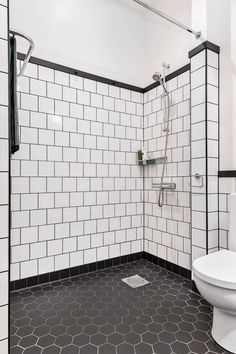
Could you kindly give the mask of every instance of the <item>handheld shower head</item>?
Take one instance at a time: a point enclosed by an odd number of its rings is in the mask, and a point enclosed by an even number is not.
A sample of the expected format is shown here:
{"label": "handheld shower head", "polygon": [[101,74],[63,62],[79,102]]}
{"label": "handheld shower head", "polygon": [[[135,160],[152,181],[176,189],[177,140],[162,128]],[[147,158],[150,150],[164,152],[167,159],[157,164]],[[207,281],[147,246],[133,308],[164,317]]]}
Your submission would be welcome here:
{"label": "handheld shower head", "polygon": [[154,81],[157,81],[161,82],[161,74],[159,72],[155,72],[152,77]]}
{"label": "handheld shower head", "polygon": [[165,83],[162,76],[159,72],[155,72],[152,77],[154,81],[159,82],[161,86],[162,86],[165,93],[165,94],[167,93],[167,89],[166,88]]}

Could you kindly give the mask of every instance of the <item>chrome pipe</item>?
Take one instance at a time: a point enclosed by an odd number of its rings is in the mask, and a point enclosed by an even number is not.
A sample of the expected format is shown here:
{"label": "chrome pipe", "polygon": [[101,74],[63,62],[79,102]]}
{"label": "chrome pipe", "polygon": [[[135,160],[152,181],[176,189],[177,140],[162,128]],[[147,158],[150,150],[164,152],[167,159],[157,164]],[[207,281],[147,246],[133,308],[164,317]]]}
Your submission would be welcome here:
{"label": "chrome pipe", "polygon": [[18,36],[24,39],[26,39],[29,43],[29,48],[24,61],[21,69],[19,75],[18,73],[18,77],[22,76],[24,73],[27,65],[29,61],[35,46],[33,41],[31,37],[27,35],[22,32],[14,30],[10,30],[10,33],[13,35]]}
{"label": "chrome pipe", "polygon": [[156,189],[168,190],[172,190],[172,191],[176,189],[176,183],[152,183],[152,188],[154,189],[158,188]]}
{"label": "chrome pipe", "polygon": [[202,34],[201,31],[196,31],[189,27],[176,20],[162,12],[156,9],[140,0],[132,0],[136,3],[137,3],[150,11],[165,19],[175,25],[185,30],[194,35],[196,39],[198,39],[200,38]]}

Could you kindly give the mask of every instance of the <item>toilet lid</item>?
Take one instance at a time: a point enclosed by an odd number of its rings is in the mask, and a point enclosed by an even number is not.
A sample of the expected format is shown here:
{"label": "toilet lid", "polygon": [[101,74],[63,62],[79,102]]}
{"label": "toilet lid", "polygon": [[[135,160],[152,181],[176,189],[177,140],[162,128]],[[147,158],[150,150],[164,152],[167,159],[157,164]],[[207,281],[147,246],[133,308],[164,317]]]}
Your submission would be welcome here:
{"label": "toilet lid", "polygon": [[202,280],[214,285],[230,289],[236,289],[236,252],[225,250],[221,250],[221,251],[206,255],[197,259],[193,263],[193,268],[194,274]]}

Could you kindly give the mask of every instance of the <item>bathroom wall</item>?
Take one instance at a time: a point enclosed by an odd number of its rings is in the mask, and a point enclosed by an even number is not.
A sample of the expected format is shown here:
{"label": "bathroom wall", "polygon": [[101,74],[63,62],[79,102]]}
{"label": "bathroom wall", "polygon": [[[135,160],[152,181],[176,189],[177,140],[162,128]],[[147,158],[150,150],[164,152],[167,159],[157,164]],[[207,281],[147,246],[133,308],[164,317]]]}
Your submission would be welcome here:
{"label": "bathroom wall", "polygon": [[192,0],[192,26],[197,27],[202,29],[204,38],[220,46],[221,51],[220,60],[220,68],[221,72],[220,79],[220,123],[220,170],[229,170],[236,169],[236,147],[235,143],[236,127],[236,105],[235,101],[236,89],[235,73],[236,59],[236,29],[235,24],[236,8],[236,4],[235,0]]}
{"label": "bathroom wall", "polygon": [[[168,160],[165,176],[165,182],[171,182],[176,183],[176,190],[165,192],[165,205],[161,208],[157,205],[158,197],[158,191],[152,189],[152,182],[159,183],[162,170],[162,165],[150,165],[144,167],[145,185],[145,250],[149,253],[190,270],[191,256],[191,250],[190,209],[190,77],[189,70],[184,73],[169,81],[167,86],[171,94],[170,131],[167,155]],[[165,135],[163,131],[163,116],[164,112],[163,107],[164,102],[161,98],[163,91],[160,86],[145,94],[144,99],[144,139],[147,150],[157,157],[161,157],[164,153]]]}
{"label": "bathroom wall", "polygon": [[[36,43],[34,55],[38,57],[113,79],[144,87],[150,84],[152,73],[160,68],[163,61],[170,62],[172,71],[186,64],[188,51],[200,43],[188,33],[148,11],[131,0],[49,0],[20,0],[10,0],[10,18],[12,26],[32,36]],[[191,0],[146,0],[146,2],[166,13],[187,25],[191,25]],[[19,43],[19,51],[26,51],[23,41]]]}
{"label": "bathroom wall", "polygon": [[8,183],[9,179],[9,157],[8,122],[8,2],[4,0],[0,0],[0,248],[1,252],[0,259],[0,354],[8,354],[8,284],[9,278],[8,274],[9,262],[8,256],[9,252],[9,241],[8,236],[9,225],[8,221],[9,199],[9,187]]}
{"label": "bathroom wall", "polygon": [[220,179],[219,177],[219,245],[220,249],[228,249],[228,242],[229,220],[229,213],[230,209],[229,196],[232,193],[236,193],[236,179],[235,177],[229,178],[225,178],[221,177]]}
{"label": "bathroom wall", "polygon": [[19,80],[20,124],[20,137],[21,147],[12,160],[12,256],[11,281],[53,271],[142,251],[143,239],[142,214],[143,216],[142,190],[143,186],[142,167],[138,166],[136,155],[143,138],[143,97],[140,93],[118,88],[30,63],[24,77]]}
{"label": "bathroom wall", "polygon": [[[196,48],[190,52],[191,64],[191,173],[192,179],[191,184],[192,188],[191,192],[192,208],[192,261],[208,253],[218,251],[219,241],[218,191],[219,149],[219,52],[220,48],[206,41],[204,49],[203,45]],[[195,177],[200,174],[200,178]]]}

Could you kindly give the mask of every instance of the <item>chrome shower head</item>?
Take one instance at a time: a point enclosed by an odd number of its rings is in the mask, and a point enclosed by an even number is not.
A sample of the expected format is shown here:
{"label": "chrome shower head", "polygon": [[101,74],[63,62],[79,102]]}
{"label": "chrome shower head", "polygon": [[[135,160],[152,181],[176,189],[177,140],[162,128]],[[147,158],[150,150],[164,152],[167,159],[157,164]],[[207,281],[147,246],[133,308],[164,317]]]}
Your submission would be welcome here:
{"label": "chrome shower head", "polygon": [[155,72],[152,77],[154,81],[157,81],[161,82],[161,74],[159,72]]}

